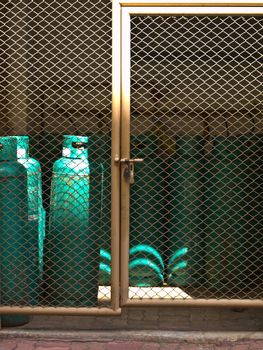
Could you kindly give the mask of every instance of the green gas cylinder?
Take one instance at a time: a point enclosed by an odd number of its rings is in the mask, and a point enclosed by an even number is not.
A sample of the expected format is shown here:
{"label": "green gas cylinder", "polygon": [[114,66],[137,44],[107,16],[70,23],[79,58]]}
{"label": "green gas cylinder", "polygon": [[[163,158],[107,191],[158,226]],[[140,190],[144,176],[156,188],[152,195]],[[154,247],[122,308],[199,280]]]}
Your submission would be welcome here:
{"label": "green gas cylinder", "polygon": [[143,164],[136,164],[135,175],[135,182],[131,185],[130,208],[130,240],[129,263],[129,281],[131,286],[159,286],[163,284],[163,278],[164,267],[162,250],[163,242],[163,223],[164,219],[163,196],[163,171],[161,158],[158,155],[158,138],[151,134],[140,134],[142,135],[133,136],[131,142],[131,156],[137,158],[144,158]]}
{"label": "green gas cylinder", "polygon": [[248,238],[246,228],[247,210],[246,212],[249,189],[247,185],[249,180],[249,169],[248,165],[244,160],[242,152],[242,141],[240,136],[218,136],[213,138],[213,148],[211,154],[207,159],[205,177],[205,223],[206,245],[206,263],[207,289],[215,293],[215,296],[222,292],[233,292],[246,286],[247,275],[249,271],[246,257],[247,251],[246,243]]}
{"label": "green gas cylinder", "polygon": [[[45,211],[43,207],[42,198],[42,189],[41,170],[40,163],[33,158],[29,157],[29,136],[14,136],[17,138],[18,144],[17,154],[18,162],[22,164],[27,169],[28,195],[28,207],[29,211],[28,216],[29,224],[32,235],[34,237],[34,241],[32,241],[32,248],[34,251],[37,247],[38,254],[37,252],[39,263],[39,271],[41,275],[43,271],[43,243],[45,235]],[[39,279],[39,275],[34,278],[35,282]],[[39,241],[35,244],[36,239]],[[37,232],[39,234],[33,234],[33,233]],[[35,268],[34,270],[39,274]]]}
{"label": "green gas cylinder", "polygon": [[261,285],[263,280],[263,270],[262,247],[262,219],[263,197],[262,195],[263,181],[262,173],[263,169],[263,135],[258,133],[251,133],[241,136],[242,144],[242,157],[247,167],[248,176],[246,185],[248,190],[248,193],[246,209],[246,223],[245,227],[247,230],[247,240],[245,245],[247,251],[246,256],[249,272],[247,276],[247,286],[253,289]]}
{"label": "green gas cylinder", "polygon": [[204,278],[204,265],[203,246],[204,242],[203,235],[202,199],[203,193],[202,173],[203,163],[203,152],[204,142],[201,136],[182,135],[176,137],[176,152],[170,157],[169,178],[169,199],[167,243],[168,257],[167,272],[168,276],[167,281],[168,285],[173,286],[194,286],[202,283]]}
{"label": "green gas cylinder", "polygon": [[45,252],[45,258],[44,279],[49,303],[53,305],[78,306],[93,306],[97,303],[98,281],[99,255],[99,225],[97,219],[100,214],[90,213],[96,206],[94,203],[94,198],[100,190],[99,186],[92,191],[90,189],[90,183],[93,181],[88,159],[88,152],[87,147],[88,137],[83,136],[65,135],[63,142],[63,148],[62,157],[54,163],[53,170],[50,211],[49,229],[47,233]]}
{"label": "green gas cylinder", "polygon": [[101,240],[100,257],[99,280],[100,285],[111,285],[111,136],[107,134],[101,136],[99,140],[100,144],[99,146],[101,155],[102,155],[100,161],[103,165],[104,169],[103,177],[102,206],[101,229]]}
{"label": "green gas cylinder", "polygon": [[90,184],[92,191],[93,186],[100,186],[101,190],[100,198],[101,212],[101,216],[97,220],[101,226],[100,239],[101,244],[100,251],[99,278],[99,285],[111,285],[111,137],[109,133],[88,133],[89,143],[89,159],[91,170],[94,165],[100,166],[103,171],[99,177],[95,176],[96,181]]}
{"label": "green gas cylinder", "polygon": [[[8,137],[0,137],[0,218],[1,274],[1,305],[30,305],[32,302],[32,279],[31,259],[35,258],[28,253],[28,242],[32,242],[31,233],[28,227],[28,203],[27,180],[27,173],[25,167],[17,161],[17,139]],[[28,316],[21,316],[13,315],[11,316],[4,316],[2,321],[4,326],[13,326],[20,325],[29,321]]]}

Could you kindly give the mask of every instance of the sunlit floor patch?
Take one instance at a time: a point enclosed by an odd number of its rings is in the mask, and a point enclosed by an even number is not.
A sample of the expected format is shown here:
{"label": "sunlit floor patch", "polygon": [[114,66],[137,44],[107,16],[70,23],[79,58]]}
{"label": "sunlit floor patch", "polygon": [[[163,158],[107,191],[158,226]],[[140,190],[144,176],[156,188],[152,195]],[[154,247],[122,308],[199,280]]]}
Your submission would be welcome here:
{"label": "sunlit floor patch", "polygon": [[[129,287],[129,299],[185,299],[193,299],[187,293],[178,287]],[[111,294],[111,286],[99,286],[98,299],[102,301],[110,300]]]}

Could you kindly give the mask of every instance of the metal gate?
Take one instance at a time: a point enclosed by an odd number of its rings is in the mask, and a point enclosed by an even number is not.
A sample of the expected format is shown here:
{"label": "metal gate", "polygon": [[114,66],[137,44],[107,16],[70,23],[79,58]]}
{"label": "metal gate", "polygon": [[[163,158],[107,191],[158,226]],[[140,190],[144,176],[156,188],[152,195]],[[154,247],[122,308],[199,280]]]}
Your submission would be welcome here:
{"label": "metal gate", "polygon": [[262,94],[260,82],[262,45],[262,1],[224,1],[212,5],[207,2],[171,0],[165,4],[153,1],[139,2],[82,0],[9,0],[0,3],[0,133],[0,271],[1,313],[3,325],[21,324],[29,319],[18,314],[120,314],[120,305],[148,304],[197,305],[239,305],[262,306]]}
{"label": "metal gate", "polygon": [[123,305],[262,305],[262,174],[262,85],[261,80],[262,62],[260,57],[262,46],[262,8],[254,6],[260,2],[246,3],[236,2],[225,7],[221,4],[196,3],[181,1],[171,1],[165,4],[154,2],[121,1],[121,99],[122,127],[121,162],[122,166],[121,295]]}

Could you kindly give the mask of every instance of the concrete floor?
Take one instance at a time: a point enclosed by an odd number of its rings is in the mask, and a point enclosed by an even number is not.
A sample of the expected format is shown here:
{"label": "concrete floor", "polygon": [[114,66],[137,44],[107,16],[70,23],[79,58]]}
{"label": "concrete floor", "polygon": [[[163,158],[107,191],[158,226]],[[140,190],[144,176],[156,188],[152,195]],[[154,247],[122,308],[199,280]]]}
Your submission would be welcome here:
{"label": "concrete floor", "polygon": [[42,350],[46,349],[51,350],[263,350],[263,332],[202,332],[150,331],[66,331],[61,331],[57,330],[49,331],[41,331],[16,329],[0,330],[0,350]]}

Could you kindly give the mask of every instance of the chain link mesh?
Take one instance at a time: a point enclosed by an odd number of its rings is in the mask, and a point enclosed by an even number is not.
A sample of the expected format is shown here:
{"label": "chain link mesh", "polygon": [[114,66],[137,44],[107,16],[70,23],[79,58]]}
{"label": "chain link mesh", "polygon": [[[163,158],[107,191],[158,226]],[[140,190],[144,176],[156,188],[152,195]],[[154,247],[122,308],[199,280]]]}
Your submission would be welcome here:
{"label": "chain link mesh", "polygon": [[131,188],[130,258],[129,263],[130,298],[166,299],[207,298],[261,299],[263,278],[262,237],[262,146],[263,139],[262,116],[262,47],[263,17],[243,16],[190,16],[131,16],[131,152],[133,157],[144,158],[144,164],[136,164],[135,183]]}
{"label": "chain link mesh", "polygon": [[[110,306],[111,253],[110,248],[110,201],[111,95],[111,2],[91,0],[46,0],[23,0],[0,1],[0,48],[1,52],[0,77],[0,144],[4,145],[1,150],[1,192],[0,196],[1,246],[1,305],[90,307]],[[29,135],[30,159],[22,154],[19,167],[16,156],[12,161],[11,147],[16,147],[10,136]],[[10,157],[5,156],[10,151]]]}

